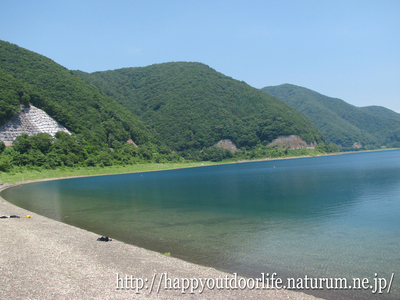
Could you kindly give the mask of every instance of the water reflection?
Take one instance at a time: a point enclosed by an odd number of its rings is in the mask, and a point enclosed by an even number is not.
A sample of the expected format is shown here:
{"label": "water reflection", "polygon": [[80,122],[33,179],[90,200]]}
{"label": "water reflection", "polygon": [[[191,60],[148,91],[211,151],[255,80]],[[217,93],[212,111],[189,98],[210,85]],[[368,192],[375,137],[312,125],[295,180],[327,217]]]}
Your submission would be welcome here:
{"label": "water reflection", "polygon": [[[227,165],[137,174],[129,174],[73,179],[31,184],[7,190],[1,194],[4,198],[20,206],[58,220],[130,243],[161,252],[170,252],[175,256],[191,261],[255,277],[261,272],[275,271],[288,276],[367,277],[377,272],[388,274],[400,268],[400,261],[396,251],[400,246],[400,198],[400,151],[349,154],[338,156]],[[397,295],[395,287],[390,296]],[[363,298],[372,294],[358,294]]]}

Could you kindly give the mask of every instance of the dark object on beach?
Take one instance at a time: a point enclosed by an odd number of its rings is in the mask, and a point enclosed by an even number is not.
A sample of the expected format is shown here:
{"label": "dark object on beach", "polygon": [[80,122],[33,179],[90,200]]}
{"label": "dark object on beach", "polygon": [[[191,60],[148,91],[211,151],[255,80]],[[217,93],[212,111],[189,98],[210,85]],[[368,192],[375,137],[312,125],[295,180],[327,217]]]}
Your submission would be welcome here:
{"label": "dark object on beach", "polygon": [[106,241],[104,242],[112,241],[112,239],[107,236],[103,236],[101,237],[100,237],[96,240],[99,241]]}
{"label": "dark object on beach", "polygon": [[6,216],[4,215],[0,217],[0,219],[4,219],[9,217]]}
{"label": "dark object on beach", "polygon": [[21,218],[19,216],[15,215],[10,215],[10,218]]}

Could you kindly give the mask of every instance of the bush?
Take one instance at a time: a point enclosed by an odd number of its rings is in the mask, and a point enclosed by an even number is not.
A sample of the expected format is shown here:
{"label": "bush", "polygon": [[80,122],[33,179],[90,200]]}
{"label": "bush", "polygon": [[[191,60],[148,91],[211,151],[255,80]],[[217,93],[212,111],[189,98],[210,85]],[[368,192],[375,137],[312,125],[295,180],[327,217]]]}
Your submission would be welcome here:
{"label": "bush", "polygon": [[95,166],[96,164],[96,159],[94,157],[90,157],[85,161],[85,165],[88,166]]}
{"label": "bush", "polygon": [[6,147],[3,141],[0,141],[0,154],[4,151]]}
{"label": "bush", "polygon": [[0,157],[0,171],[3,172],[9,172],[12,168],[12,166],[10,158],[6,156],[2,156],[4,157]]}
{"label": "bush", "polygon": [[98,154],[97,159],[100,164],[104,166],[111,166],[112,164],[112,158],[110,154],[104,151],[103,151]]}
{"label": "bush", "polygon": [[208,149],[203,149],[202,153],[202,157],[203,161],[211,161],[216,162],[221,161],[224,159],[231,158],[233,157],[233,153],[229,150],[220,148],[221,147],[212,146],[214,147],[206,148]]}

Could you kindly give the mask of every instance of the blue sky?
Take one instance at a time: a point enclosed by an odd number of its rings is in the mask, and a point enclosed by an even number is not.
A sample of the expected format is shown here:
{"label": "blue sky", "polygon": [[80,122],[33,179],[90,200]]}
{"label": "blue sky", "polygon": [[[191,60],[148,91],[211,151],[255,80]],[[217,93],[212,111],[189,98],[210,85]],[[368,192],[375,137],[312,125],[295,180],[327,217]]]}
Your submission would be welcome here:
{"label": "blue sky", "polygon": [[356,106],[381,105],[400,113],[400,0],[355,1],[351,0],[246,1],[224,0],[171,1],[74,0],[62,1],[0,0],[0,39],[13,43],[48,57],[69,69],[90,72],[130,67],[136,67],[171,61],[193,61],[205,63],[219,72],[257,88],[288,83],[306,87],[328,96],[339,98]]}

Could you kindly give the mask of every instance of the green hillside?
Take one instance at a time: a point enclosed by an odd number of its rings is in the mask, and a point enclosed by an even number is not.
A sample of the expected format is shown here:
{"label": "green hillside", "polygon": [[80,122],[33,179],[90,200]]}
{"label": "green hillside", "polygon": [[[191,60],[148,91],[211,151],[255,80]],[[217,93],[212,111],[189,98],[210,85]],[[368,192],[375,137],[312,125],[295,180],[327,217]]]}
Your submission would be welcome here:
{"label": "green hillside", "polygon": [[5,73],[0,69],[0,125],[10,120],[19,110],[21,103],[30,98],[27,87],[21,82],[17,80],[11,76]]}
{"label": "green hillside", "polygon": [[[33,105],[43,110],[74,134],[58,133],[53,137],[45,133],[40,133],[35,136],[22,135],[15,140],[13,147],[6,148],[4,143],[0,141],[0,172],[23,172],[27,169],[38,170],[60,168],[99,167],[154,162],[158,163],[181,162],[185,159],[220,161],[227,158],[242,159],[305,155],[315,155],[336,150],[324,143],[324,138],[310,120],[280,100],[248,85],[223,75],[203,64],[197,63],[168,63],[139,68],[132,68],[89,74],[78,71],[70,71],[48,58],[8,42],[0,41],[0,125],[11,119],[19,110],[19,104]],[[283,149],[265,146],[271,141],[281,135],[298,135],[307,142],[322,144],[315,150],[303,149],[297,150]],[[242,150],[235,153],[213,146],[220,139],[230,139]],[[131,138],[135,143],[126,143]]]}
{"label": "green hillside", "polygon": [[89,74],[79,71],[73,72],[92,84],[127,108],[158,133],[158,138],[174,150],[185,151],[211,146],[221,139],[230,139],[239,147],[251,148],[259,143],[266,144],[281,135],[298,135],[308,142],[323,142],[323,137],[307,118],[288,106],[282,101],[244,83],[226,76],[201,63],[175,62],[154,65],[138,68],[127,68],[111,71],[97,72]]}
{"label": "green hillside", "polygon": [[361,110],[370,114],[375,115],[375,116],[389,119],[393,119],[399,121],[400,121],[400,114],[395,112],[394,111],[381,106],[368,106],[364,107],[360,107]]}
{"label": "green hillside", "polygon": [[71,131],[78,134],[93,147],[111,146],[114,141],[124,142],[130,138],[138,144],[149,142],[152,137],[146,126],[131,113],[125,109],[113,99],[105,95],[92,86],[53,61],[43,56],[7,42],[0,41],[0,59],[1,93],[7,97],[1,98],[1,105],[8,107],[6,112],[1,111],[1,125],[14,113],[17,102],[23,96],[20,92],[24,89],[30,90],[23,98],[37,107],[42,109]]}
{"label": "green hillside", "polygon": [[400,147],[399,133],[400,125],[400,120],[397,113],[381,107],[372,107],[360,108],[349,104],[342,100],[325,96],[314,91],[298,86],[287,84],[282,85],[266,87],[261,90],[284,101],[289,105],[308,117],[324,135],[328,142],[333,142],[344,147],[352,147],[355,142],[360,144],[367,148],[374,148],[383,146],[392,147]]}

